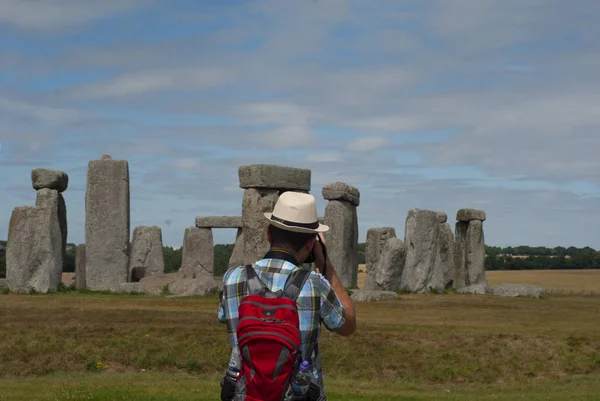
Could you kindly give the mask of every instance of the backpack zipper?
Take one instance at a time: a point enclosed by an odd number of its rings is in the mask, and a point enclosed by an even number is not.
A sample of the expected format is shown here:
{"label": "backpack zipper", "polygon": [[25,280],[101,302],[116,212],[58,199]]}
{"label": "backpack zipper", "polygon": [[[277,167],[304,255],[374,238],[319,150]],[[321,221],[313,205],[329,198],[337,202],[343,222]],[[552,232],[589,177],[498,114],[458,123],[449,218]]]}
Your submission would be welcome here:
{"label": "backpack zipper", "polygon": [[296,330],[299,335],[301,335],[301,333],[299,329],[293,325],[284,321],[282,321],[277,319],[257,318],[259,317],[248,316],[250,317],[245,317],[240,320],[239,323],[240,323],[247,320],[256,320],[261,321],[265,323],[274,323],[281,324],[287,326],[289,326]]}

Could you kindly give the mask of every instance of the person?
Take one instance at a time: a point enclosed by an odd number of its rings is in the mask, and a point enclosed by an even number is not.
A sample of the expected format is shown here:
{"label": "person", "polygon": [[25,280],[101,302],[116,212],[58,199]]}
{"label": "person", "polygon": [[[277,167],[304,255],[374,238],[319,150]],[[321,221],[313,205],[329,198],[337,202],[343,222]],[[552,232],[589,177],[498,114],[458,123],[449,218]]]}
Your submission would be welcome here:
{"label": "person", "polygon": [[[319,224],[315,199],[311,194],[288,191],[280,195],[272,213],[264,213],[269,222],[267,233],[270,249],[263,258],[255,262],[253,266],[260,280],[274,292],[283,289],[288,277],[295,269],[300,268],[313,257],[316,270],[311,271],[296,300],[298,309],[301,338],[301,351],[312,368],[312,379],[324,389],[324,384],[319,343],[321,332],[321,323],[330,331],[342,336],[349,336],[356,331],[356,319],[354,306],[326,252],[326,241],[322,234],[330,229],[327,225]],[[227,269],[222,281],[217,318],[222,323],[226,323],[231,347],[235,347],[237,343],[236,332],[238,321],[238,309],[242,298],[246,296],[245,286],[241,285],[246,279],[244,266]]]}

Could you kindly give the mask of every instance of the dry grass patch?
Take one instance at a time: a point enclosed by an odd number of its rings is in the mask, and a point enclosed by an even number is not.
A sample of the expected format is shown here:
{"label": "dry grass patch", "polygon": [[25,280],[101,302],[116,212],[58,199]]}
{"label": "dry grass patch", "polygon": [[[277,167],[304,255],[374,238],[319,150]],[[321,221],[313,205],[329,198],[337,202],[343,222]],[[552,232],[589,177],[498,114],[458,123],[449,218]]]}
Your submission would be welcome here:
{"label": "dry grass patch", "polygon": [[501,283],[518,283],[529,284],[539,286],[545,289],[547,293],[554,294],[577,295],[600,295],[600,270],[522,270],[520,271],[488,271],[486,273],[490,286],[495,286]]}

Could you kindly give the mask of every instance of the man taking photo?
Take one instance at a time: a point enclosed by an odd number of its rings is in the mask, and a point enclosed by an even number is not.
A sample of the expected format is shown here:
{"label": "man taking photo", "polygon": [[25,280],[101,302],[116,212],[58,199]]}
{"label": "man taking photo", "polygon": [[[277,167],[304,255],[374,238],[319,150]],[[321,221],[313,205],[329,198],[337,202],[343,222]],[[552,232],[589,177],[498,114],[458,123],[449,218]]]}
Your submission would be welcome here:
{"label": "man taking photo", "polygon": [[[339,278],[326,252],[326,242],[322,234],[330,228],[318,222],[315,198],[311,194],[289,191],[281,194],[272,213],[265,213],[265,218],[269,220],[267,235],[271,247],[264,257],[253,264],[251,270],[243,266],[229,269],[223,277],[218,315],[218,321],[227,324],[229,340],[233,350],[241,339],[237,338],[240,306],[244,306],[249,295],[249,279],[255,275],[259,281],[251,280],[262,285],[273,293],[286,290],[286,285],[306,269],[303,264],[313,261],[317,271],[305,271],[305,277],[294,295],[297,309],[297,321],[299,325],[300,353],[303,361],[309,363],[312,382],[324,386],[319,343],[322,322],[328,330],[343,336],[350,336],[356,329],[356,319],[354,306]],[[254,371],[260,363],[252,363],[246,348],[240,352],[244,357],[244,363],[252,364],[252,377],[261,375]],[[279,370],[284,362],[286,354],[282,352],[277,365]],[[259,312],[267,313],[270,307],[264,306]],[[288,340],[289,336],[279,335]],[[263,317],[260,321],[269,321]],[[252,378],[245,377],[246,382]]]}

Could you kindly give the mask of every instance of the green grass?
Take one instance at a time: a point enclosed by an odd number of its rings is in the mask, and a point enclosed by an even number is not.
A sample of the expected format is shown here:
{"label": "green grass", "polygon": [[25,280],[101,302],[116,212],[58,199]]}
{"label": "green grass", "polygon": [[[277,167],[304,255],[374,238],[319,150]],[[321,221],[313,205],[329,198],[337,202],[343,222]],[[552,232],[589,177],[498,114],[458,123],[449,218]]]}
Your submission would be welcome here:
{"label": "green grass", "polygon": [[[399,300],[357,304],[358,330],[352,337],[343,338],[323,330],[321,349],[329,399],[350,400],[429,400],[433,399],[462,400],[562,400],[585,400],[600,392],[600,297],[554,297],[538,300],[452,294],[403,294]],[[65,290],[51,295],[0,295],[0,400],[189,400],[218,399],[218,383],[228,361],[228,345],[225,326],[216,321],[217,296],[181,298],[132,294],[108,294]]]}

